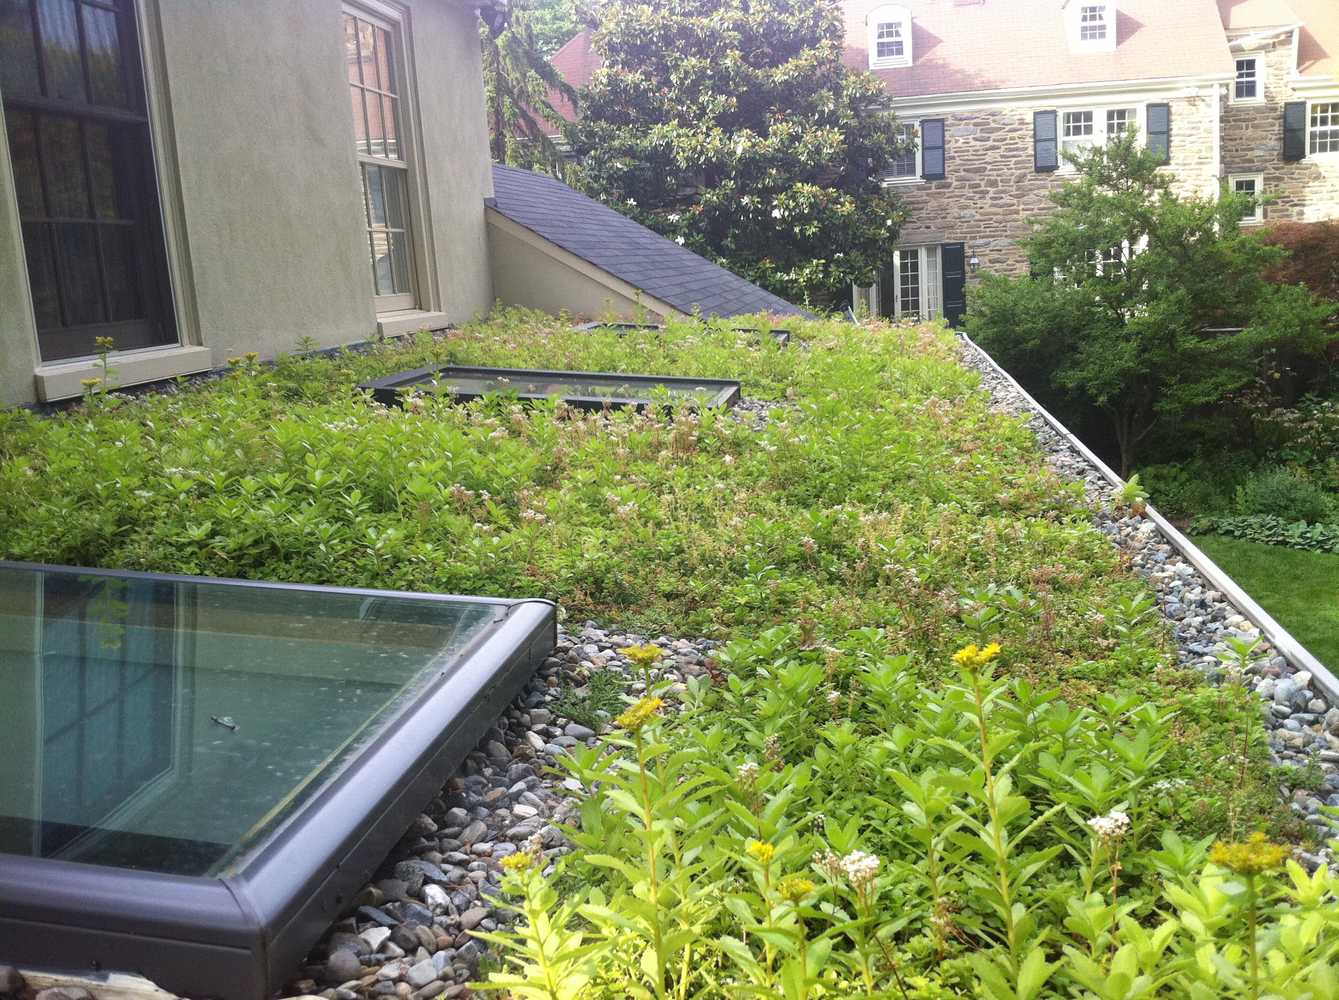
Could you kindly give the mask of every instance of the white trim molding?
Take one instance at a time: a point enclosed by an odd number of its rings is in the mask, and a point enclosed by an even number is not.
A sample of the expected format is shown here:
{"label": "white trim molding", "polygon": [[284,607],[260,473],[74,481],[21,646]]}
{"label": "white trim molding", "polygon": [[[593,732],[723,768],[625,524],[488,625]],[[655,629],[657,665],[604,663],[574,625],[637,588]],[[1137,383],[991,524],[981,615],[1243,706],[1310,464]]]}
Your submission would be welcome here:
{"label": "white trim molding", "polygon": [[[203,372],[213,368],[212,350],[206,346],[175,346],[113,353],[108,356],[111,390]],[[84,394],[83,380],[102,377],[103,371],[100,359],[84,358],[75,361],[41,365],[34,370],[34,377],[38,398],[48,402],[74,398]]]}
{"label": "white trim molding", "polygon": [[[1234,72],[1195,78],[1161,78],[1138,81],[1106,81],[930,95],[891,97],[886,104],[886,108],[905,118],[931,117],[949,112],[982,110],[999,106],[1009,106],[1027,110],[1082,106],[1099,101],[1105,105],[1113,105],[1209,96],[1214,88],[1234,82]],[[1335,88],[1335,80],[1327,83]]]}

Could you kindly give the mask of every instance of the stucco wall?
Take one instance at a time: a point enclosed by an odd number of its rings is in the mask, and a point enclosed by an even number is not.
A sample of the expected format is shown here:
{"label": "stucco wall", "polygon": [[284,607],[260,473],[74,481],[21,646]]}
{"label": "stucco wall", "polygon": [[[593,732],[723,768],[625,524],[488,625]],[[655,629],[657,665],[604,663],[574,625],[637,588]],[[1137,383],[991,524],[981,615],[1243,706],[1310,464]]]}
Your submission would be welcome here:
{"label": "stucco wall", "polygon": [[26,274],[26,267],[9,151],[2,107],[0,107],[0,405],[34,399],[33,369],[37,362],[36,333]]}
{"label": "stucco wall", "polygon": [[[327,346],[367,339],[376,331],[370,264],[349,101],[340,0],[141,0],[149,30],[144,38],[158,143],[176,170],[159,169],[164,206],[177,228],[178,321],[185,341],[210,347],[216,360],[253,350],[267,357],[293,348],[305,336]],[[458,323],[488,309],[493,300],[483,205],[491,190],[476,14],[468,4],[454,0],[409,0],[405,34],[412,93],[401,100],[418,148],[419,201],[411,224],[418,228],[419,306]],[[0,405],[33,400],[34,338],[7,150],[0,154],[0,375]]]}
{"label": "stucco wall", "polygon": [[491,219],[488,226],[489,256],[492,264],[495,295],[502,302],[539,309],[556,314],[564,311],[578,318],[601,319],[611,315],[630,320],[640,318],[647,322],[658,322],[659,314],[629,296],[614,290],[555,258],[553,254],[537,248],[532,241],[516,236]]}
{"label": "stucco wall", "polygon": [[1260,103],[1224,103],[1222,137],[1223,175],[1258,173],[1264,174],[1264,194],[1276,199],[1264,206],[1264,221],[1291,221],[1308,222],[1339,218],[1339,155],[1309,156],[1299,161],[1287,162],[1282,159],[1283,133],[1283,104],[1288,101],[1302,99],[1290,84],[1294,63],[1290,40],[1285,36],[1266,47],[1241,54],[1258,56],[1264,85],[1264,101]]}
{"label": "stucco wall", "polygon": [[[909,216],[898,237],[899,245],[964,242],[968,253],[979,256],[982,270],[1013,274],[1027,273],[1027,260],[1018,242],[1030,233],[1029,220],[1042,217],[1053,208],[1048,196],[1074,175],[1070,172],[1040,173],[1034,170],[1033,112],[1044,108],[1015,106],[944,113],[946,136],[946,179],[894,185],[893,189],[903,200]],[[1216,191],[1218,186],[1213,144],[1214,110],[1211,95],[1168,98],[1172,116],[1171,169],[1178,190],[1205,194]],[[1114,100],[1094,98],[1090,107],[1117,104]],[[1120,101],[1133,107],[1137,102]]]}

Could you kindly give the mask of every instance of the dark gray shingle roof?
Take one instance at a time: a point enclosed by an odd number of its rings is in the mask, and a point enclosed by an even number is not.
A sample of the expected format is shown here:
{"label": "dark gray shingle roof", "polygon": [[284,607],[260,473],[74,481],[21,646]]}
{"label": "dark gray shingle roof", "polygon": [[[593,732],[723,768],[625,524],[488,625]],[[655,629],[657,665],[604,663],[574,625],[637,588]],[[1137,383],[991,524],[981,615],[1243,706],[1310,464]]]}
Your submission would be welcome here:
{"label": "dark gray shingle roof", "polygon": [[505,217],[605,271],[687,314],[699,309],[704,315],[727,316],[760,312],[805,316],[807,312],[573,189],[550,176],[495,164],[493,168],[495,199],[490,204]]}

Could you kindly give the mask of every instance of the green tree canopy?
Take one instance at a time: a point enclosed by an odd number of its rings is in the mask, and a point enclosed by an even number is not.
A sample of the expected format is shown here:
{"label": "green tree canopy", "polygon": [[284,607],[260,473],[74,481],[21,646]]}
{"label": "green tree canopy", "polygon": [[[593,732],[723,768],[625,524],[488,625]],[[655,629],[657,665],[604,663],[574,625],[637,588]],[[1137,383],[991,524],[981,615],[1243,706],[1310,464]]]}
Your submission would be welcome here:
{"label": "green tree canopy", "polygon": [[588,192],[664,234],[792,300],[826,306],[845,302],[851,283],[869,284],[889,261],[902,216],[896,201],[879,183],[900,146],[892,115],[881,109],[885,95],[879,80],[842,64],[843,30],[838,7],[830,0],[671,0],[657,5],[617,2],[604,6],[594,44],[604,63],[582,96],[580,120],[567,132],[572,151],[580,164],[580,181]]}
{"label": "green tree canopy", "polygon": [[1032,278],[987,277],[973,296],[967,320],[969,332],[1004,365],[1051,396],[1080,407],[1096,408],[1108,420],[1124,475],[1132,469],[1140,445],[1155,428],[1174,424],[1197,408],[1218,402],[1258,374],[1262,361],[1281,351],[1293,357],[1319,356],[1332,336],[1324,325],[1335,306],[1318,301],[1303,286],[1270,284],[1263,275],[1284,254],[1239,226],[1252,200],[1225,193],[1219,198],[1178,197],[1159,156],[1142,149],[1132,134],[1073,159],[1079,175],[1051,196],[1056,209],[1039,222],[1026,244]]}

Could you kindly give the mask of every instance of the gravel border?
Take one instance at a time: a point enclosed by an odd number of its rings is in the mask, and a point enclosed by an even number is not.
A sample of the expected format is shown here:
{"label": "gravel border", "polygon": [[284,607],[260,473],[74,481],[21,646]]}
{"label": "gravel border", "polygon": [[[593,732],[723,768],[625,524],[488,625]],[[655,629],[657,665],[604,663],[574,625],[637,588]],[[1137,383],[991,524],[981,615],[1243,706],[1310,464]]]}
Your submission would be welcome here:
{"label": "gravel border", "polygon": [[[588,621],[580,630],[560,631],[554,652],[407,833],[358,897],[356,910],[333,925],[308,958],[303,977],[288,984],[285,995],[347,1000],[380,997],[422,1000],[471,996],[467,983],[477,978],[484,947],[468,932],[506,927],[512,915],[493,905],[501,880],[500,859],[523,849],[536,837],[549,857],[569,850],[559,826],[575,818],[580,783],[564,776],[557,759],[579,745],[596,743],[602,723],[595,728],[561,715],[562,707],[582,698],[593,675],[613,670],[624,690],[636,694],[642,687],[641,677],[618,650],[651,640],[666,652],[654,679],[676,682],[707,672],[707,660],[718,644],[712,640],[646,636],[600,628]],[[586,721],[608,722],[607,713]]]}
{"label": "gravel border", "polygon": [[[1058,433],[1010,379],[1000,374],[977,346],[964,339],[959,357],[963,364],[981,374],[981,388],[992,396],[992,409],[1025,419],[1047,457],[1048,465],[1063,479],[1082,483],[1096,526],[1129,556],[1131,566],[1148,581],[1160,609],[1172,626],[1180,662],[1201,671],[1212,683],[1221,683],[1225,672],[1219,655],[1228,653],[1226,638],[1260,639],[1260,631],[1225,595],[1213,588],[1150,518],[1117,507],[1116,488],[1093,464]],[[1277,762],[1302,768],[1313,764],[1323,775],[1316,791],[1281,784],[1281,792],[1294,810],[1326,838],[1339,835],[1339,820],[1321,813],[1322,806],[1339,807],[1339,708],[1313,687],[1311,674],[1294,666],[1267,641],[1262,641],[1250,670],[1252,684],[1268,710],[1262,713],[1270,733],[1270,743]],[[1314,865],[1326,859],[1328,848],[1313,855],[1302,852],[1302,859]]]}

